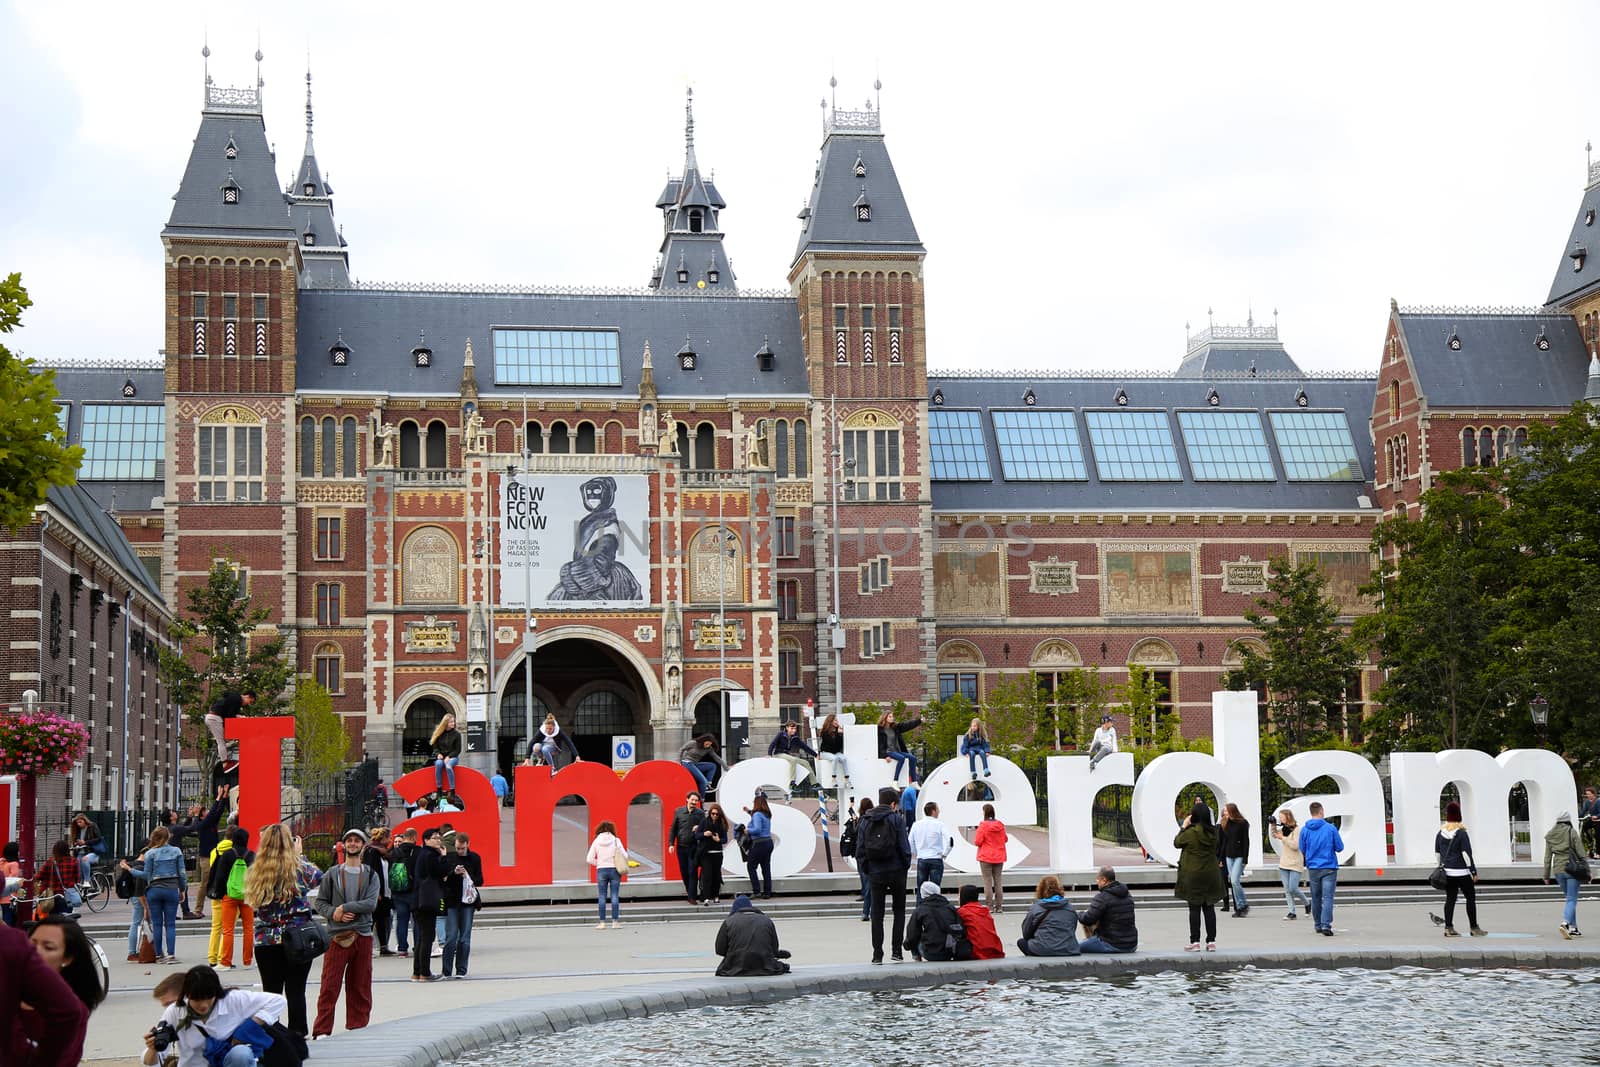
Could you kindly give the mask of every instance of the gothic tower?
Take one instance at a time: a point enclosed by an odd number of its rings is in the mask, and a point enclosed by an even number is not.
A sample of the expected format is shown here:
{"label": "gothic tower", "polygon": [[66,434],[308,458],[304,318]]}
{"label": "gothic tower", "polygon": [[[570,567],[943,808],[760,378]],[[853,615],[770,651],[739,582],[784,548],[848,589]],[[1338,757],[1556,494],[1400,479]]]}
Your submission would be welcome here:
{"label": "gothic tower", "polygon": [[686,156],[682,176],[669,178],[655,206],[663,211],[663,237],[650,286],[666,292],[700,291],[735,288],[734,277],[724,249],[718,214],[726,205],[711,179],[701,174],[694,145],[693,89],[686,90]]}
{"label": "gothic tower", "polygon": [[926,441],[927,407],[923,287],[923,249],[885,145],[880,113],[871,102],[857,112],[825,104],[823,145],[789,281],[797,300],[813,405],[813,490],[811,516],[819,623],[819,711],[868,702],[887,704],[902,698],[916,707],[932,698],[934,636],[931,576],[933,541]]}

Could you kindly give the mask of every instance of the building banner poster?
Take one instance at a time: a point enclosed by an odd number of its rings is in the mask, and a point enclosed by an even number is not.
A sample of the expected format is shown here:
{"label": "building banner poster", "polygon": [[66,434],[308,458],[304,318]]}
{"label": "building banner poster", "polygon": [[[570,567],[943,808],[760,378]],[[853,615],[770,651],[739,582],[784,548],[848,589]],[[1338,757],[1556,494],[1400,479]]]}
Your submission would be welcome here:
{"label": "building banner poster", "polygon": [[648,602],[649,563],[648,552],[649,487],[646,476],[599,476],[529,473],[501,479],[500,535],[497,545],[500,580],[498,601],[502,606],[544,608],[557,606],[595,608],[641,606]]}

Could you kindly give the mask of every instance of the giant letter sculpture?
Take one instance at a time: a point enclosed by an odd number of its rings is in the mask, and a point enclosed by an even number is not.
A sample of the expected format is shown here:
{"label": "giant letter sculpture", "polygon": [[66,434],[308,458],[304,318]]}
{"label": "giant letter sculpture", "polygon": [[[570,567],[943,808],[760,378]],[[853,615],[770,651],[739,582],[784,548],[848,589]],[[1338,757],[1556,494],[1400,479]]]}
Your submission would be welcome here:
{"label": "giant letter sculpture", "polygon": [[1385,814],[1381,779],[1372,764],[1358,753],[1339,750],[1320,750],[1291,755],[1277,764],[1274,770],[1292,787],[1299,789],[1321,776],[1333,778],[1338,793],[1323,795],[1306,795],[1293,798],[1281,805],[1293,812],[1301,825],[1310,817],[1309,807],[1312,802],[1322,802],[1327,818],[1338,817],[1340,837],[1346,848],[1337,856],[1341,864],[1356,861],[1368,866],[1380,867],[1387,861]]}
{"label": "giant letter sculpture", "polygon": [[[1163,754],[1150,762],[1138,779],[1132,799],[1135,833],[1151,857],[1174,866],[1179,858],[1172,842],[1179,828],[1173,812],[1180,793],[1191,784],[1200,783],[1213,789],[1222,803],[1233,801],[1253,824],[1260,825],[1259,739],[1255,693],[1247,690],[1212,693],[1215,756],[1189,752]],[[1262,860],[1261,836],[1252,833],[1248,863],[1259,866]]]}
{"label": "giant letter sculpture", "polygon": [[295,735],[295,720],[293,716],[233,717],[225,721],[225,737],[239,740],[239,762],[240,772],[238,825],[249,831],[251,849],[258,845],[260,831],[263,827],[280,821],[282,808],[282,741]]}
{"label": "giant letter sculpture", "polygon": [[[957,797],[970,780],[967,757],[956,757],[924,776],[923,787],[918,799],[919,808],[928,801],[939,804],[941,820],[954,829],[969,829],[981,823],[983,801],[962,801]],[[983,780],[991,790],[997,818],[1007,826],[1031,826],[1037,824],[1037,801],[1031,782],[1015,764],[1005,758],[990,756],[991,775]],[[954,870],[972,874],[979,869],[976,847],[958,832],[954,848],[946,858],[946,865]],[[1008,834],[1005,868],[1009,869],[1021,863],[1031,852],[1017,837]]]}
{"label": "giant letter sculpture", "polygon": [[1098,792],[1110,786],[1135,786],[1135,768],[1132,752],[1117,752],[1103,758],[1097,768],[1091,771],[1088,756],[1052,756],[1047,759],[1047,796],[1050,802],[1049,844],[1052,867],[1059,871],[1094,871],[1097,867],[1093,852],[1092,807]]}
{"label": "giant letter sculpture", "polygon": [[588,804],[589,830],[584,842],[585,848],[603,820],[611,820],[618,828],[618,836],[627,844],[629,807],[635,797],[651,793],[662,799],[659,854],[664,857],[671,838],[671,829],[675,808],[669,800],[683,796],[697,785],[688,771],[679,763],[655,759],[638,765],[619,780],[612,769],[595,761],[574,762],[552,775],[547,767],[518,766],[516,773],[517,819],[517,843],[531,842],[531,855],[525,864],[519,847],[518,871],[530,871],[533,884],[547,884],[553,880],[552,826],[557,802],[562,796],[579,795]]}
{"label": "giant letter sculpture", "polygon": [[1559,754],[1545,750],[1510,750],[1494,758],[1481,751],[1456,749],[1438,753],[1391,753],[1396,860],[1400,865],[1425,866],[1435,864],[1434,840],[1437,833],[1441,792],[1445,784],[1455,782],[1460,794],[1464,824],[1468,828],[1477,865],[1513,863],[1507,798],[1510,790],[1521,782],[1527,790],[1534,841],[1538,841],[1560,812],[1576,813],[1576,786],[1571,768]]}
{"label": "giant letter sculpture", "polygon": [[[780,879],[802,871],[810,864],[816,848],[816,833],[809,817],[785,804],[770,804],[774,842],[774,852],[771,860],[772,876]],[[755,789],[786,781],[792,768],[788,762],[776,757],[759,757],[739,761],[718,782],[718,796],[731,822],[748,822],[742,810],[753,803]],[[737,873],[744,869],[736,848],[724,851],[724,868]]]}

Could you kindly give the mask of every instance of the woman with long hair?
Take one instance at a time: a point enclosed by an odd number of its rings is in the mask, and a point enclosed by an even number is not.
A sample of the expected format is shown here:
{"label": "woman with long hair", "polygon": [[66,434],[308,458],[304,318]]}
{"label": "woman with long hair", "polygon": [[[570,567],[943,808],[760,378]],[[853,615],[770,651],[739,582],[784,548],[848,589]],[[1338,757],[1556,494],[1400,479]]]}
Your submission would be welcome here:
{"label": "woman with long hair", "polygon": [[1218,834],[1212,822],[1210,809],[1198,798],[1174,839],[1174,846],[1180,850],[1175,895],[1188,903],[1190,940],[1186,947],[1187,952],[1201,949],[1200,936],[1201,922],[1204,918],[1206,936],[1205,950],[1215,951],[1216,921],[1215,903],[1225,892],[1221,870],[1217,860]]}
{"label": "woman with long hair", "polygon": [[[177,1031],[176,1054],[179,1067],[202,1064],[215,1064],[219,1067],[251,1067],[261,1060],[256,1047],[242,1038],[230,1042],[242,1024],[253,1019],[260,1025],[280,1021],[286,1007],[285,997],[279,994],[223,986],[220,978],[211,967],[202,965],[184,972],[181,997],[165,1009],[161,1020]],[[153,1039],[148,1033],[145,1038],[148,1057],[154,1052]],[[297,1050],[287,1050],[292,1061]]]}
{"label": "woman with long hair", "polygon": [[378,947],[380,956],[391,956],[396,954],[389,946],[393,915],[392,891],[390,887],[387,854],[391,846],[391,832],[388,827],[373,827],[369,832],[369,842],[362,851],[362,862],[375,873],[380,887],[379,899],[373,914],[374,940]]}
{"label": "woman with long hair", "polygon": [[1446,804],[1445,822],[1436,836],[1435,848],[1446,877],[1444,917],[1445,921],[1444,937],[1460,936],[1452,924],[1458,895],[1465,897],[1465,904],[1471,936],[1485,936],[1488,932],[1478,926],[1475,893],[1475,885],[1478,875],[1472,854],[1470,837],[1462,823],[1462,811],[1459,802],[1451,801]]}
{"label": "woman with long hair", "polygon": [[720,753],[715,737],[708,732],[690,740],[680,751],[680,762],[695,778],[703,799],[711,790],[721,771],[725,772],[730,768]]}
{"label": "woman with long hair", "polygon": [[97,827],[83,811],[73,817],[69,826],[69,845],[77,860],[79,867],[78,883],[90,883],[94,865],[109,849]]}
{"label": "woman with long hair", "polygon": [[968,756],[971,779],[976,781],[979,776],[977,769],[977,761],[981,757],[983,765],[983,776],[990,776],[989,757],[991,749],[987,728],[980,718],[975,717],[971,719],[968,730],[960,737],[959,754]]}
{"label": "woman with long hair", "polygon": [[818,759],[829,763],[832,770],[834,787],[850,785],[849,769],[844,754],[845,738],[836,714],[829,713],[818,730]]}
{"label": "woman with long hair", "polygon": [[611,928],[620,927],[620,888],[622,871],[627,868],[628,854],[616,833],[616,825],[607,819],[600,823],[586,857],[586,862],[596,869],[599,918],[596,929],[604,929],[607,899],[611,904]]}
{"label": "woman with long hair", "polygon": [[1288,907],[1285,922],[1296,919],[1295,901],[1297,897],[1315,922],[1317,917],[1312,913],[1309,901],[1299,885],[1306,874],[1305,860],[1299,846],[1300,829],[1291,810],[1286,808],[1278,813],[1278,821],[1272,828],[1272,836],[1279,842],[1278,867]]}
{"label": "woman with long hair", "polygon": [[701,868],[700,902],[707,906],[720,903],[724,850],[730,836],[730,828],[721,804],[711,802],[704,810],[694,825],[694,832],[698,843]]}
{"label": "woman with long hair", "polygon": [[29,936],[35,948],[48,965],[58,972],[91,1014],[104,1000],[106,992],[101,983],[100,970],[93,947],[85,933],[75,921],[52,915],[30,925]]}
{"label": "woman with long hair", "polygon": [[748,825],[749,843],[749,854],[747,860],[747,871],[752,886],[751,897],[772,898],[771,859],[774,847],[772,832],[770,805],[764,792],[758,791],[755,795],[752,806],[743,810],[751,817]]}
{"label": "woman with long hair", "polygon": [[1003,911],[1004,894],[1003,883],[1003,870],[1007,855],[1007,832],[1004,824],[997,817],[993,803],[985,803],[982,808],[983,819],[976,829],[974,839],[985,892],[986,903],[991,913],[998,914]]}
{"label": "woman with long hair", "polygon": [[144,854],[142,866],[135,868],[123,861],[121,865],[145,885],[144,899],[151,923],[159,963],[176,963],[175,944],[179,901],[186,896],[186,865],[182,850],[171,844],[169,830],[159,826],[149,835],[150,846]]}
{"label": "woman with long hair", "polygon": [[445,791],[448,780],[448,792],[455,792],[454,770],[459,761],[462,749],[462,737],[456,726],[456,719],[452,713],[446,713],[436,726],[430,738],[429,744],[434,756],[436,791]]}
{"label": "woman with long hair", "polygon": [[859,832],[862,818],[876,805],[872,797],[861,797],[857,811],[845,810],[850,814],[841,832],[840,845],[841,855],[848,855],[855,859],[860,885],[860,900],[862,904],[861,922],[870,922],[871,905],[870,880],[864,855],[856,855],[856,851],[859,846]]}
{"label": "woman with long hair", "polygon": [[262,830],[255,860],[246,874],[245,899],[255,914],[255,958],[265,992],[283,995],[287,1002],[288,1028],[303,1036],[309,1034],[305,992],[311,961],[295,962],[288,960],[283,947],[283,933],[288,927],[312,921],[308,898],[321,883],[322,871],[301,856],[301,844],[282,823],[269,825]]}
{"label": "woman with long hair", "polygon": [[1233,895],[1234,917],[1246,917],[1250,907],[1242,883],[1244,867],[1249,854],[1250,838],[1250,825],[1234,802],[1225,803],[1219,829],[1219,857],[1223,860]]}
{"label": "woman with long hair", "polygon": [[69,915],[77,905],[73,903],[75,899],[82,902],[77,887],[78,865],[72,860],[70,848],[66,839],[59,839],[52,845],[50,859],[40,866],[34,878],[36,913]]}
{"label": "woman with long hair", "polygon": [[894,711],[885,712],[879,726],[879,757],[895,762],[893,779],[897,786],[902,768],[910,767],[907,779],[908,784],[915,784],[919,781],[916,757],[910,751],[905,735],[922,725],[921,718],[913,718],[902,723],[898,721]]}

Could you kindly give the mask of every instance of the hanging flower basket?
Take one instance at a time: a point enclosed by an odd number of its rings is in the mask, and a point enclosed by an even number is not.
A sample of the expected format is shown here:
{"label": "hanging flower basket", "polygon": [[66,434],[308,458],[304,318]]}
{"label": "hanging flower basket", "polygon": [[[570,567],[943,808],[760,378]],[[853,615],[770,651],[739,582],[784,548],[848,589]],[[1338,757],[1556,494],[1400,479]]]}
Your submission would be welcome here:
{"label": "hanging flower basket", "polygon": [[0,774],[47,775],[53,773],[66,773],[87,754],[89,743],[88,729],[76,721],[50,712],[0,714]]}

